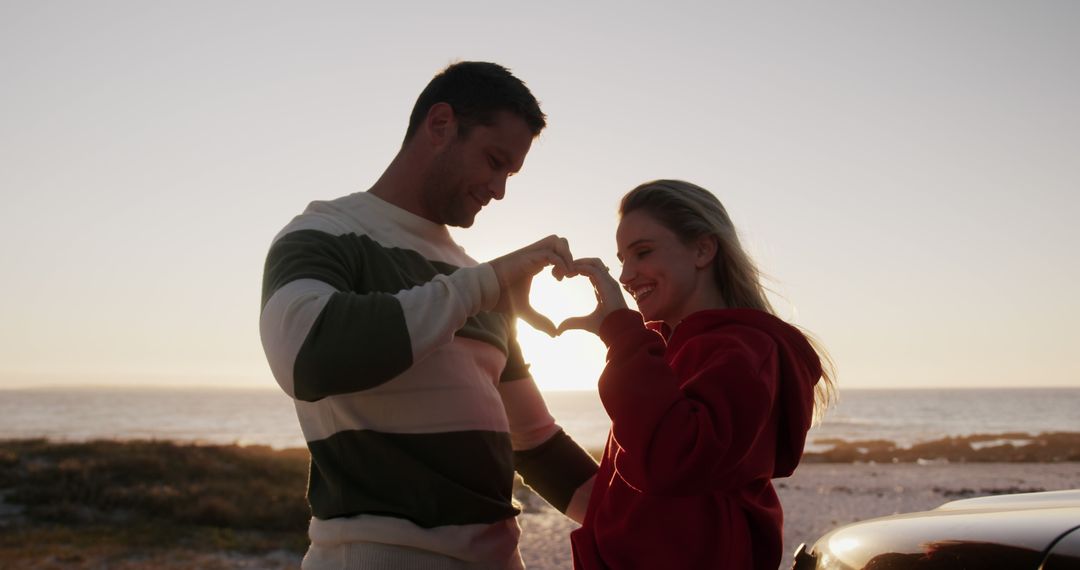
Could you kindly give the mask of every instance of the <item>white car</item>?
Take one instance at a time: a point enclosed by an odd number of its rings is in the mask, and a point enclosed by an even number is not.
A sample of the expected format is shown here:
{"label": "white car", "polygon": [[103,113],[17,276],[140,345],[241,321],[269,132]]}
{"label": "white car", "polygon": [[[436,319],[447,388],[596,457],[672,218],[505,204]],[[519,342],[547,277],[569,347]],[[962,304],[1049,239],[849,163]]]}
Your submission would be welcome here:
{"label": "white car", "polygon": [[1080,490],[1071,490],[994,496],[951,501],[929,511],[896,515],[852,523],[829,532],[808,548],[802,544],[795,554],[792,570],[1080,570]]}

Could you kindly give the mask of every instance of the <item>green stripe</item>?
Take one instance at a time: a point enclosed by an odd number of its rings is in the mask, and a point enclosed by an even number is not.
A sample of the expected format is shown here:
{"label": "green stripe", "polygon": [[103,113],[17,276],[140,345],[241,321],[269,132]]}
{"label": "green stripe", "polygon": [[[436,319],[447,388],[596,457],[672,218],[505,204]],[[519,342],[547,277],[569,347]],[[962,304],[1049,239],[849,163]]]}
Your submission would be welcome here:
{"label": "green stripe", "polygon": [[483,431],[471,431],[428,434],[391,434],[364,430],[340,432],[324,440],[309,442],[312,459],[308,496],[314,516],[323,519],[370,514],[407,519],[424,528],[448,525],[489,524],[517,515],[520,511],[512,505],[513,464],[509,434]]}
{"label": "green stripe", "polygon": [[275,242],[268,254],[264,271],[262,302],[264,306],[276,290],[290,282],[301,279],[314,279],[326,282],[338,290],[363,294],[375,292],[395,293],[429,281],[438,274],[449,274],[459,267],[427,260],[416,251],[399,248],[384,247],[367,236],[353,233],[336,236],[316,230],[299,230],[285,235]]}
{"label": "green stripe", "polygon": [[520,380],[529,376],[529,366],[524,359],[520,346],[517,341],[515,323],[512,322],[508,328],[510,332],[508,357],[506,366],[503,371],[500,377],[500,382]]}
{"label": "green stripe", "polygon": [[575,491],[597,471],[597,465],[594,459],[566,434],[561,430],[545,442],[533,449],[514,452],[514,464],[526,484],[532,488],[560,512],[565,512]]}
{"label": "green stripe", "polygon": [[315,401],[328,396],[354,392],[375,387],[401,374],[412,365],[412,351],[401,305],[389,294],[377,294],[365,296],[343,293],[335,293],[314,323],[298,353],[293,368],[295,398],[305,401]]}

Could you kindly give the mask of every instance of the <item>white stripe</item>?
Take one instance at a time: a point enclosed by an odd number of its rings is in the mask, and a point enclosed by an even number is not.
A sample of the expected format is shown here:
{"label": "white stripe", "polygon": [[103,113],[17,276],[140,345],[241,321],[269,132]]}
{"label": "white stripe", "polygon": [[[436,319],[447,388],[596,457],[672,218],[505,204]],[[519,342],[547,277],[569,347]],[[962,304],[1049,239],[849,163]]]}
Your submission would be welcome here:
{"label": "white stripe", "polygon": [[284,391],[291,396],[295,397],[293,370],[298,353],[312,326],[336,289],[324,282],[313,279],[302,279],[288,283],[277,290],[268,301],[260,316],[260,334],[264,350],[274,376]]}
{"label": "white stripe", "polygon": [[330,548],[360,542],[388,544],[414,548],[443,555],[471,563],[483,564],[487,568],[495,568],[507,570],[524,568],[516,549],[521,531],[514,516],[492,524],[449,525],[430,528],[423,528],[405,519],[372,515],[358,516],[325,520],[312,517],[309,528],[309,535],[313,546]]}
{"label": "white stripe", "polygon": [[548,410],[545,402],[532,378],[528,378],[502,383],[498,387],[509,421],[513,450],[531,449],[545,442],[560,429]]}
{"label": "white stripe", "polygon": [[498,301],[499,289],[497,278],[491,266],[486,264],[478,267],[460,268],[449,275],[437,275],[427,283],[394,294],[400,304],[404,315],[414,361],[426,358],[430,352],[452,341],[456,332],[463,326],[470,315],[474,315],[483,309],[491,308]]}
{"label": "white stripe", "polygon": [[469,267],[477,264],[452,238],[446,228],[418,217],[365,192],[360,192],[329,201],[317,201],[310,203],[303,213],[293,218],[274,238],[273,243],[291,232],[307,230],[319,231],[334,236],[349,234],[365,235],[384,247],[413,250],[430,261],[439,261],[460,267]]}
{"label": "white stripe", "polygon": [[456,336],[453,341],[435,350],[397,377],[376,387],[359,392],[328,397],[315,402],[295,402],[298,416],[307,442],[321,440],[341,431],[354,430],[373,430],[385,433],[411,434],[479,430],[507,433],[510,426],[496,384],[507,360],[504,353],[488,343]]}

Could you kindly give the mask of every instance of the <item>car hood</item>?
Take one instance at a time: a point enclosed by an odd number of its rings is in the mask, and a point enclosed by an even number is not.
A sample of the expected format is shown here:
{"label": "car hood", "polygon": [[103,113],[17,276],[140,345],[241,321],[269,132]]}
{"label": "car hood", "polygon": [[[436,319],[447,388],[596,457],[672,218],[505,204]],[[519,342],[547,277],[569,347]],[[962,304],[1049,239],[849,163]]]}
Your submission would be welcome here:
{"label": "car hood", "polygon": [[995,560],[1003,567],[1020,568],[1037,566],[1048,546],[1057,538],[1080,524],[1080,490],[997,496],[953,501],[929,511],[897,515],[854,523],[837,529],[820,538],[812,548],[820,568],[838,569],[911,568],[930,567],[935,561],[956,560]]}

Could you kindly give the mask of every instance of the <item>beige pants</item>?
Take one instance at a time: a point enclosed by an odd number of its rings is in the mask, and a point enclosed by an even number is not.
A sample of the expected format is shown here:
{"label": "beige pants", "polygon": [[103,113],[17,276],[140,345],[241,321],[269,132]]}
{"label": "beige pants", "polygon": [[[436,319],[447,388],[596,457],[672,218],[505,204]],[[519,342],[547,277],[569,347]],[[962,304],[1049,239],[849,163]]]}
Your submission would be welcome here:
{"label": "beige pants", "polygon": [[468,562],[431,552],[403,546],[364,542],[352,542],[333,544],[311,544],[301,564],[302,570],[496,570],[521,567],[515,564],[495,566]]}

